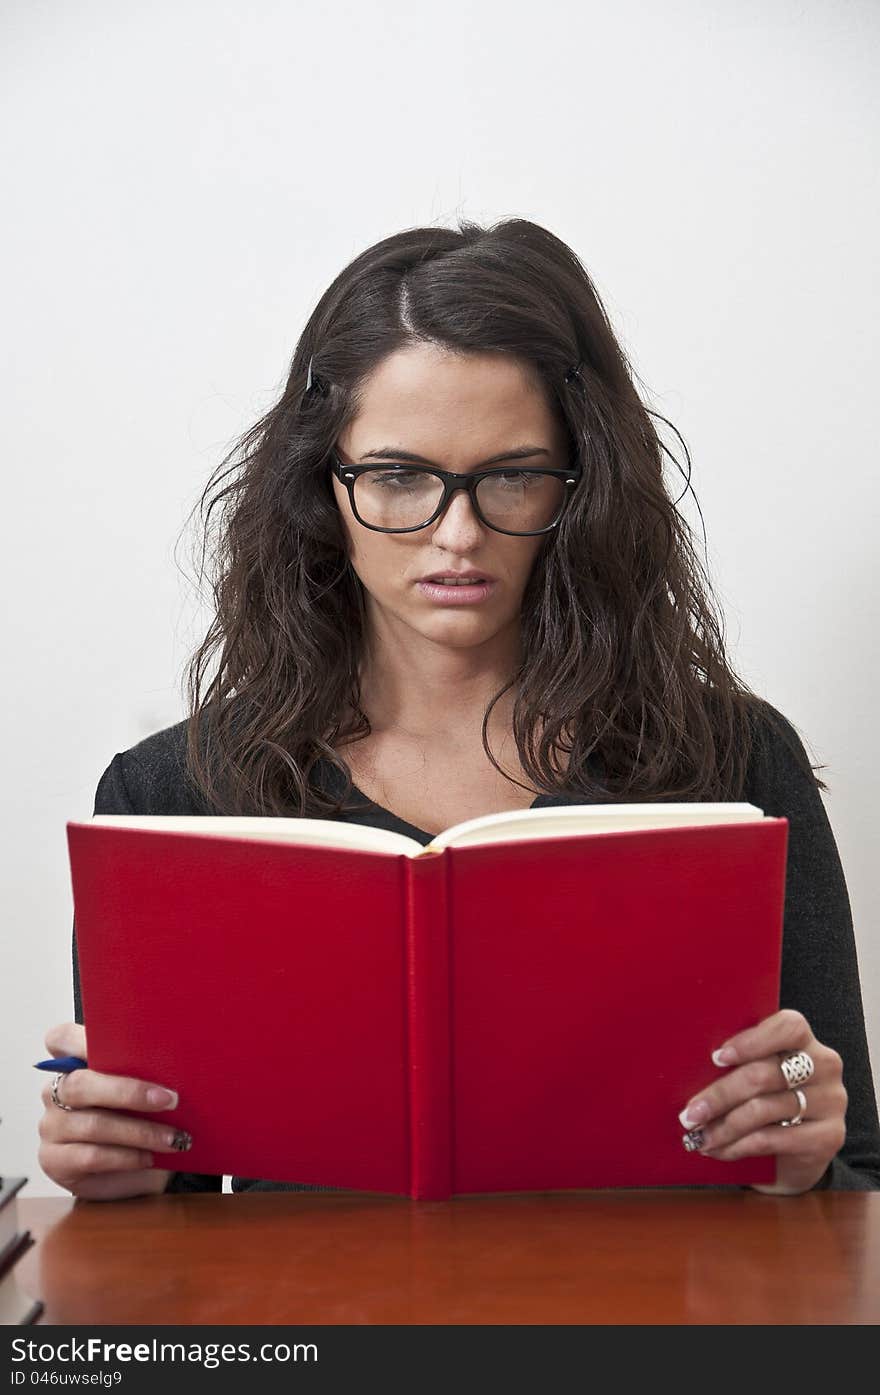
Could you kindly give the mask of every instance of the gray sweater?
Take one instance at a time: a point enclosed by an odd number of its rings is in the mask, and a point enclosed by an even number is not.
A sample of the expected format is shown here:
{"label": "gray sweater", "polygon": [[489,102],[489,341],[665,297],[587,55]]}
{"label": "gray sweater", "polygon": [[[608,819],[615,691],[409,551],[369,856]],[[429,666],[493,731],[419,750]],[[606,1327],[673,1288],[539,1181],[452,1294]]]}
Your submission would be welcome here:
{"label": "gray sweater", "polygon": [[[866,1038],[850,905],[839,855],[820,792],[812,777],[769,723],[760,724],[741,797],[770,815],[789,819],[780,1006],[801,1010],[818,1040],[841,1054],[848,1099],[846,1142],[818,1186],[844,1190],[880,1190],[880,1132]],[[186,723],[182,722],[149,736],[125,752],[116,754],[101,778],[95,798],[94,813],[193,814],[209,813],[187,780],[184,762]],[[426,845],[433,836],[403,821],[357,792],[339,818],[401,832]],[[174,1173],[167,1191],[221,1191],[222,1178],[202,1174]],[[233,1177],[232,1190],[337,1190],[300,1184]],[[335,794],[340,776],[329,763],[319,762],[316,778]],[[74,925],[73,970],[75,1021],[83,1021]],[[532,807],[549,807],[582,802],[578,795],[537,797]],[[784,726],[792,746],[807,757],[794,728],[769,705],[767,710]]]}

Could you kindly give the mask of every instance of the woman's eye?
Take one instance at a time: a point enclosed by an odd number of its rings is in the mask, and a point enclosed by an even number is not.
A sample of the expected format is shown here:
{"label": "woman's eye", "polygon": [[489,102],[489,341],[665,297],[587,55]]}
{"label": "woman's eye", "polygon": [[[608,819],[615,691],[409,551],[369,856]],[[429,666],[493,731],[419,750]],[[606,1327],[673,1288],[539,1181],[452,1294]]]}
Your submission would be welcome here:
{"label": "woman's eye", "polygon": [[528,471],[502,471],[497,473],[503,481],[509,485],[518,485],[527,486],[533,483],[538,483],[542,477],[530,474]]}
{"label": "woman's eye", "polygon": [[378,473],[371,477],[375,483],[383,485],[390,483],[396,483],[410,484],[419,477],[416,471],[393,471],[386,473]]}

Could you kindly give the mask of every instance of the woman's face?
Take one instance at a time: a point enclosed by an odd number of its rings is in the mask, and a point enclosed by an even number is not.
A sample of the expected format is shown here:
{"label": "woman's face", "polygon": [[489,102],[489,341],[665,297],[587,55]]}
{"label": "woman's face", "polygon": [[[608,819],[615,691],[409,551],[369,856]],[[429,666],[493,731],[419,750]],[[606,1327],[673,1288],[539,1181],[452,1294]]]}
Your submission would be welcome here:
{"label": "woman's face", "polygon": [[[542,385],[531,376],[530,366],[503,353],[470,353],[458,356],[429,344],[399,349],[382,361],[363,388],[359,414],[338,437],[337,448],[344,463],[382,465],[386,448],[407,451],[438,468],[464,474],[478,470],[491,457],[529,446],[535,455],[511,462],[507,469],[538,467],[564,469],[570,462],[566,428],[549,404]],[[349,541],[349,559],[365,590],[368,617],[372,625],[403,625],[443,645],[464,649],[483,643],[517,623],[523,595],[535,558],[548,535],[516,537],[483,526],[464,491],[455,493],[443,514],[429,526],[412,533],[384,534],[361,525],[352,513],[347,489],[334,475],[332,485]],[[470,604],[440,604],[419,587],[420,580],[435,573],[467,569],[494,579],[485,600]],[[504,462],[493,462],[492,469],[505,470]]]}

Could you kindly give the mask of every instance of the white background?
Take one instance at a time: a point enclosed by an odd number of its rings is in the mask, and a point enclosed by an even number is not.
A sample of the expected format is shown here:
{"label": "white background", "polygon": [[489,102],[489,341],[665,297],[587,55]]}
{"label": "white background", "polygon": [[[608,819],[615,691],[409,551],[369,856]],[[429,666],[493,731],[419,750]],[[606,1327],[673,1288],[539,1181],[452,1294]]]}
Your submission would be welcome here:
{"label": "white background", "polygon": [[734,666],[797,726],[830,786],[826,800],[852,897],[873,1060],[880,1060],[880,965],[873,722],[878,684],[877,484],[879,7],[871,0],[614,0],[352,4],[154,0],[149,4],[7,2],[2,7],[2,354],[4,752],[0,1171],[30,1177],[25,1195],[57,1193],[36,1162],[44,1029],[72,1016],[66,819],[89,817],[97,780],[114,753],[184,715],[180,675],[207,622],[191,586],[186,518],[209,474],[236,437],[276,399],[305,319],[336,272],[370,243],[410,225],[523,216],[544,224],[570,244],[588,267],[652,400],[686,437]]}

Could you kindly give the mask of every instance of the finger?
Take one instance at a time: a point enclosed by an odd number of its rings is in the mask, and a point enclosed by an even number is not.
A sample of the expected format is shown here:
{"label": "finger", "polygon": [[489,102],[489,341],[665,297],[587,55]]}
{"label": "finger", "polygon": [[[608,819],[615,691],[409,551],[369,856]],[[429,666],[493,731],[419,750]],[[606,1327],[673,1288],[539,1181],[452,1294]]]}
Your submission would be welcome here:
{"label": "finger", "polygon": [[[732,1110],[754,1096],[777,1094],[781,1087],[788,1088],[778,1055],[751,1061],[731,1071],[693,1097],[678,1116],[680,1121],[686,1129],[700,1127]],[[838,1053],[814,1041],[810,1053],[814,1063],[814,1073],[810,1080],[811,1086],[832,1082],[839,1083],[842,1079],[842,1062]]]}
{"label": "finger", "polygon": [[799,1155],[820,1158],[830,1158],[836,1155],[845,1137],[845,1129],[838,1118],[811,1121],[806,1118],[803,1124],[795,1128],[783,1129],[777,1124],[756,1131],[738,1139],[728,1146],[712,1150],[700,1149],[700,1154],[724,1161],[734,1161],[747,1157],[773,1154],[781,1157]]}
{"label": "finger", "polygon": [[[98,1107],[112,1109],[128,1109],[144,1111],[158,1111],[176,1108],[179,1102],[177,1093],[164,1086],[127,1077],[110,1075],[84,1068],[67,1073],[61,1089],[60,1098],[71,1108]],[[42,1089],[41,1096],[46,1107],[52,1102],[51,1081]]]}
{"label": "finger", "polygon": [[40,1162],[46,1172],[68,1188],[87,1175],[151,1168],[153,1157],[151,1151],[95,1144],[61,1143],[45,1145],[40,1151]]}
{"label": "finger", "polygon": [[[729,1146],[738,1140],[770,1125],[779,1125],[796,1117],[800,1109],[798,1098],[793,1091],[784,1090],[777,1093],[754,1096],[710,1124],[700,1128],[701,1142],[700,1151]],[[801,1117],[815,1121],[835,1117],[842,1119],[846,1111],[846,1092],[832,1083],[822,1087],[803,1088],[802,1093],[807,1102]]]}
{"label": "finger", "polygon": [[753,1060],[768,1056],[775,1052],[784,1053],[807,1049],[815,1040],[809,1024],[803,1014],[793,1009],[784,1009],[764,1019],[755,1026],[731,1037],[712,1053],[712,1061],[719,1066],[738,1065]]}
{"label": "finger", "polygon": [[140,1171],[128,1171],[86,1177],[69,1188],[77,1198],[85,1200],[106,1201],[163,1190],[169,1174],[163,1173],[164,1180],[161,1187],[157,1186],[157,1169],[148,1169]]}
{"label": "finger", "polygon": [[67,1111],[47,1108],[39,1123],[40,1138],[53,1144],[78,1142],[125,1147],[153,1152],[188,1151],[192,1145],[192,1137],[187,1131],[173,1125],[136,1118],[106,1110],[78,1109]]}
{"label": "finger", "polygon": [[73,1023],[63,1023],[49,1029],[45,1037],[45,1044],[51,1056],[77,1056],[81,1059],[87,1059],[86,1038],[85,1028],[81,1024]]}

